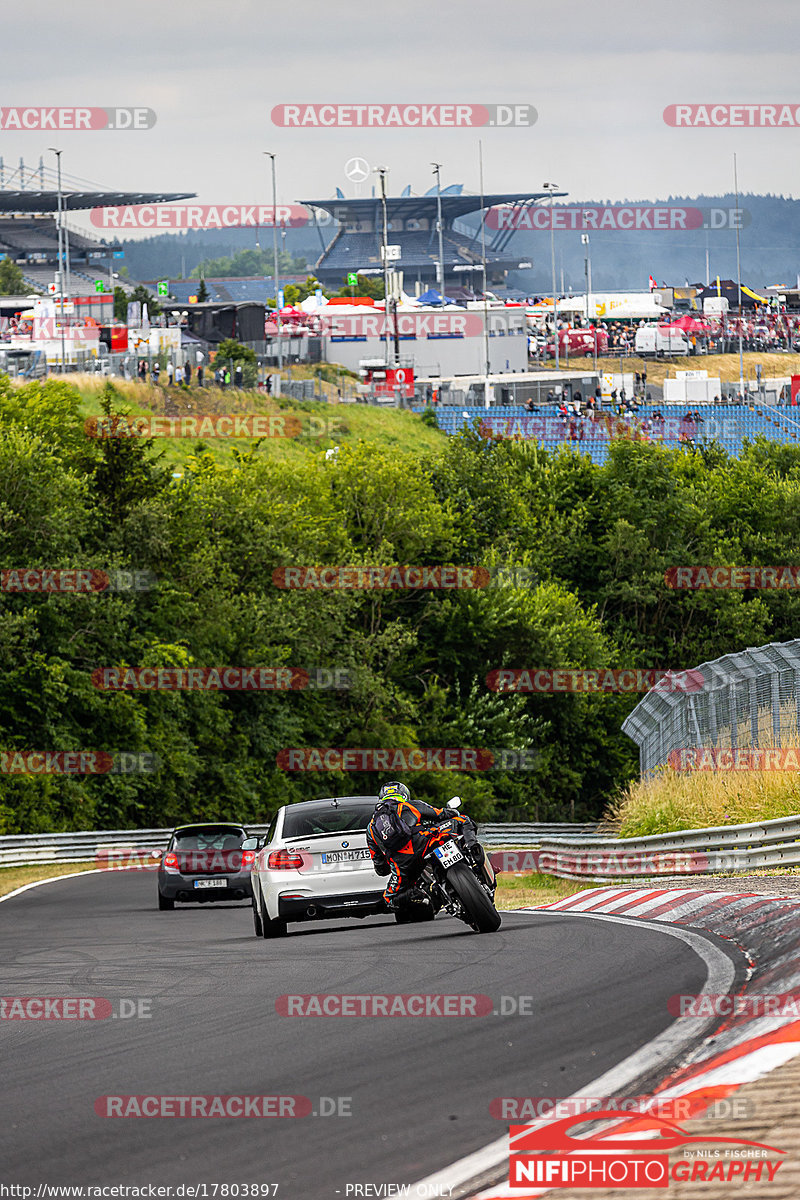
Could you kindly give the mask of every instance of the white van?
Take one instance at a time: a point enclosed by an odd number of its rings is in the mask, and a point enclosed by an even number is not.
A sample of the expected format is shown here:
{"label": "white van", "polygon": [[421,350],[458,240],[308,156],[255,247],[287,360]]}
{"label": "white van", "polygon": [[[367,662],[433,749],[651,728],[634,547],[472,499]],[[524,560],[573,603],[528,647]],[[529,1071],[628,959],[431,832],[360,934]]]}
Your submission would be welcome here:
{"label": "white van", "polygon": [[682,330],[652,325],[639,328],[635,336],[634,351],[637,355],[644,356],[651,355],[655,357],[670,356],[688,356],[690,351],[688,339]]}

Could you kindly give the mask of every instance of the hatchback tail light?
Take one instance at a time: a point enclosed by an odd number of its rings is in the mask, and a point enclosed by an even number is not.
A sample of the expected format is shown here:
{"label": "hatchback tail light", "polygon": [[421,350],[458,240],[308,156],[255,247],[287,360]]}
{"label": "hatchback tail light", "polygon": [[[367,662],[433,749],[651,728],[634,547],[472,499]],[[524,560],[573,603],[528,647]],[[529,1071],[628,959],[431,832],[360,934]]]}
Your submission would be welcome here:
{"label": "hatchback tail light", "polygon": [[295,869],[300,868],[303,864],[303,855],[284,850],[279,850],[271,853],[268,858],[268,868],[273,869]]}
{"label": "hatchback tail light", "polygon": [[164,857],[163,864],[167,869],[178,869],[178,858],[176,853],[172,852],[168,852]]}
{"label": "hatchback tail light", "polygon": [[252,866],[255,860],[255,851],[249,850],[244,850],[242,853],[241,868],[243,869]]}

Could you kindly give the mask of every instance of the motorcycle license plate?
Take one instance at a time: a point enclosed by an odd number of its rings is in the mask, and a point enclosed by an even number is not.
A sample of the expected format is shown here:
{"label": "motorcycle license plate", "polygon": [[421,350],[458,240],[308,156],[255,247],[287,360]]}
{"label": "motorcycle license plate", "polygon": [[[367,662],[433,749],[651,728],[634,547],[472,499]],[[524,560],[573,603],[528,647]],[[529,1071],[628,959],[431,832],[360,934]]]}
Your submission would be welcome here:
{"label": "motorcycle license plate", "polygon": [[463,859],[463,855],[454,841],[449,841],[434,849],[435,854],[446,868]]}

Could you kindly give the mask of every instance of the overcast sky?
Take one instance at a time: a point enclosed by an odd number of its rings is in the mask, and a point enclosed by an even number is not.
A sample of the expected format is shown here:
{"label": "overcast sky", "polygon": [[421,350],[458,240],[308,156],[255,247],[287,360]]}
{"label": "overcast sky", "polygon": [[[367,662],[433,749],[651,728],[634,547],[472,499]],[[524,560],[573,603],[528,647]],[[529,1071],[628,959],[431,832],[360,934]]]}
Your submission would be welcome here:
{"label": "overcast sky", "polygon": [[[264,150],[277,152],[278,196],[283,202],[357,192],[345,175],[345,162],[356,155],[389,169],[389,192],[396,195],[407,183],[420,194],[433,184],[430,160],[442,162],[442,183],[458,182],[478,191],[478,139],[482,137],[486,191],[526,191],[554,181],[575,200],[652,198],[732,191],[734,150],[742,192],[800,193],[799,128],[680,129],[667,126],[662,111],[671,103],[800,103],[796,58],[800,20],[798,1],[674,0],[660,6],[638,0],[556,3],[539,0],[406,0],[401,4],[308,0],[140,0],[130,5],[88,0],[40,0],[34,5],[4,5],[3,105],[143,105],[157,111],[156,127],[143,131],[1,132],[0,151],[6,163],[35,165],[51,144],[62,147],[64,171],[110,189],[195,191],[205,203],[267,203],[272,199]],[[269,115],[277,103],[531,103],[539,117],[530,129],[277,129]]]}

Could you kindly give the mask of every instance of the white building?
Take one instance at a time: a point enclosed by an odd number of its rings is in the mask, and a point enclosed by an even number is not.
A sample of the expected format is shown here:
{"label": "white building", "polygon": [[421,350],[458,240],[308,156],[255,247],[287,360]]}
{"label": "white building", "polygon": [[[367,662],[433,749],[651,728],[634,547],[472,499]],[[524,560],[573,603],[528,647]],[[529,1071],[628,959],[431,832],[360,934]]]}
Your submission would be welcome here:
{"label": "white building", "polygon": [[[383,309],[357,305],[329,305],[316,311],[315,316],[322,324],[323,358],[357,372],[363,360],[395,361],[395,349],[404,364],[412,364],[416,377],[429,378],[484,374],[488,356],[489,370],[493,375],[528,371],[528,332],[524,307],[488,307],[485,315],[482,306],[465,309],[456,307],[399,309],[395,317],[391,314],[387,325]],[[488,318],[488,339],[485,332],[484,315]]]}

